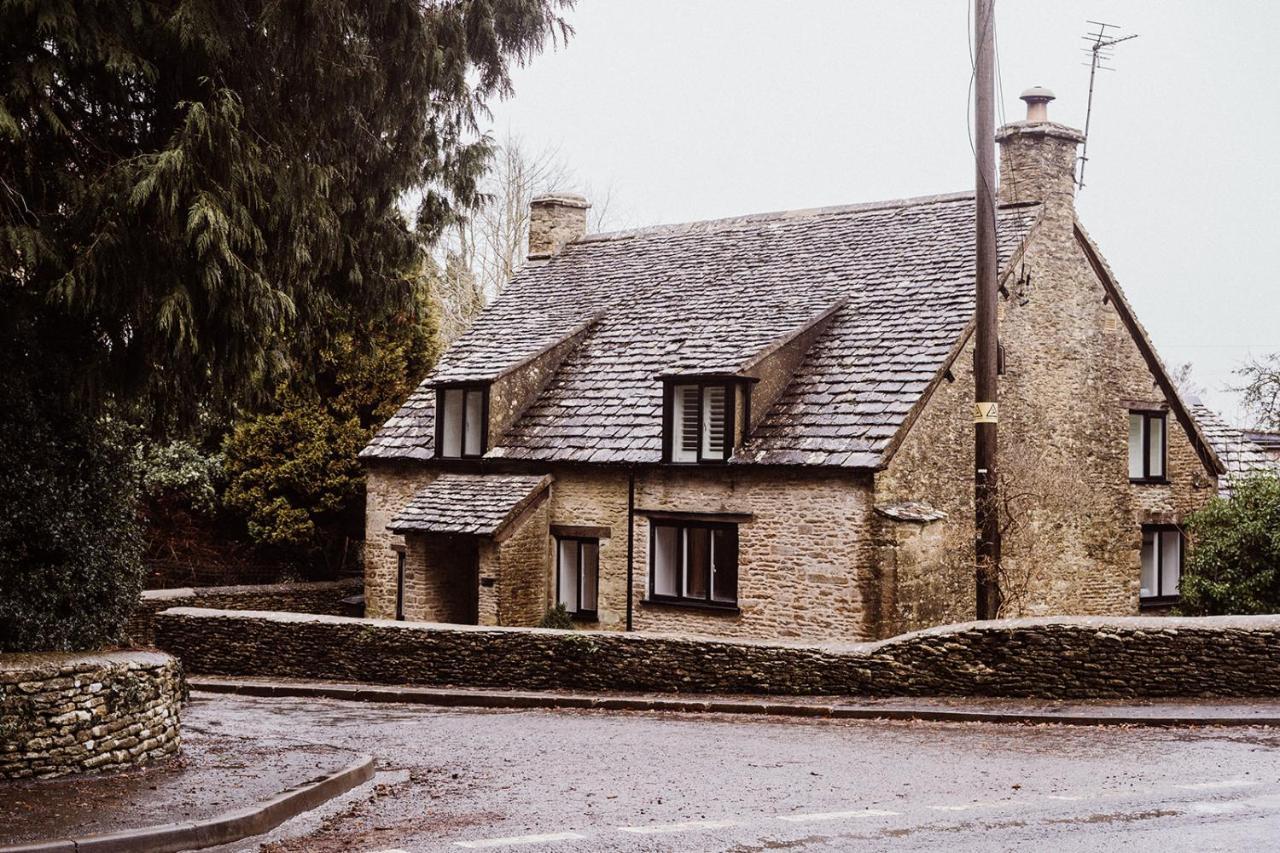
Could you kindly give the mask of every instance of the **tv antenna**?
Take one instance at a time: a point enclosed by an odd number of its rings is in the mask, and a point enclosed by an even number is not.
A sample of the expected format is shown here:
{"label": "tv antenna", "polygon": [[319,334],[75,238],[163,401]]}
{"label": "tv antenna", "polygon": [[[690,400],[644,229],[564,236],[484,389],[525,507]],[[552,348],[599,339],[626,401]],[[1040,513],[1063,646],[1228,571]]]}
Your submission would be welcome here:
{"label": "tv antenna", "polygon": [[1115,45],[1136,38],[1138,34],[1119,35],[1119,25],[1089,20],[1087,23],[1096,27],[1096,31],[1088,33],[1081,37],[1091,44],[1082,50],[1090,55],[1089,65],[1090,69],[1089,88],[1084,133],[1085,139],[1079,161],[1079,174],[1077,185],[1082,189],[1085,185],[1084,181],[1085,169],[1088,159],[1087,153],[1090,124],[1096,74],[1098,70],[1114,71],[1115,69],[1107,64],[1113,57],[1113,49]]}

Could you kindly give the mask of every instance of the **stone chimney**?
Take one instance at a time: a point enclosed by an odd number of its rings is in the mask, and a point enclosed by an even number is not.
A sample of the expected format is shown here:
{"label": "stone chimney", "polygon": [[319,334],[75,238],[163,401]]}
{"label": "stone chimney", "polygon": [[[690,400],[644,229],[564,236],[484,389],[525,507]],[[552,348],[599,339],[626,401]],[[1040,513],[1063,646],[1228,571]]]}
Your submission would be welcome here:
{"label": "stone chimney", "polygon": [[1000,164],[999,203],[1007,203],[1039,201],[1051,208],[1073,210],[1077,159],[1077,146],[1085,140],[1083,134],[1072,128],[1048,120],[1048,103],[1056,97],[1047,88],[1035,87],[1024,91],[1020,97],[1027,105],[1026,120],[1008,124],[998,130],[995,137],[1000,146]]}
{"label": "stone chimney", "polygon": [[532,199],[530,207],[530,218],[528,260],[544,260],[558,253],[564,245],[585,235],[587,226],[586,213],[590,206],[585,198],[579,195],[564,193],[551,193],[537,196]]}

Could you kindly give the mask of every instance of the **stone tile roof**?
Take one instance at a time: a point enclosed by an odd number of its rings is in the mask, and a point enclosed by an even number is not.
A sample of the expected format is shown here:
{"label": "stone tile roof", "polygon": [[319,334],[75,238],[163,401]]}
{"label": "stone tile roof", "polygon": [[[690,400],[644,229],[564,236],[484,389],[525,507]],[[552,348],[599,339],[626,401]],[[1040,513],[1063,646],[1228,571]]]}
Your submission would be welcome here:
{"label": "stone tile roof", "polygon": [[1219,479],[1219,491],[1224,496],[1231,496],[1233,481],[1259,473],[1273,473],[1280,477],[1280,461],[1271,456],[1264,447],[1249,438],[1244,430],[1230,425],[1216,412],[1200,402],[1195,402],[1189,407],[1207,441],[1211,444],[1226,469],[1226,475]]}
{"label": "stone tile roof", "polygon": [[[578,348],[566,357],[551,382],[486,457],[612,463],[660,462],[662,443],[662,386],[658,376],[673,372],[734,373],[762,350],[835,306],[841,305],[782,395],[732,461],[858,467],[880,466],[891,440],[970,322],[973,311],[973,197],[966,194],[754,216],[589,236],[569,245],[549,262],[525,267],[364,450],[362,458],[430,458],[434,439],[434,383],[495,377],[594,320]],[[998,225],[1001,266],[1008,262],[1040,213],[1038,205],[1000,208]]]}
{"label": "stone tile roof", "polygon": [[500,532],[504,526],[535,500],[552,481],[551,475],[534,476],[459,474],[446,473],[441,475],[415,494],[393,519],[387,528],[397,533],[412,532],[491,536]]}

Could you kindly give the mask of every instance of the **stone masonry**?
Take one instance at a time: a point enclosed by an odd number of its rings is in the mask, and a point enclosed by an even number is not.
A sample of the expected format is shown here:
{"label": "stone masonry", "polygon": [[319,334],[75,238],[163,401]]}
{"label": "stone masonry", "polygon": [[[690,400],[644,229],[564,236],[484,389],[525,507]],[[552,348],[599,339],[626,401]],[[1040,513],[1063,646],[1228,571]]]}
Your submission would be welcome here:
{"label": "stone masonry", "polygon": [[140,765],[176,753],[180,745],[180,705],[185,692],[182,668],[173,656],[151,652],[111,652],[98,654],[49,653],[0,655],[0,779],[41,778],[82,772],[115,770]]}
{"label": "stone masonry", "polygon": [[[864,640],[966,619],[974,613],[973,546],[972,197],[942,196],[583,236],[586,202],[559,196],[536,199],[531,211],[530,263],[360,455],[367,462],[366,614],[393,616],[402,540],[385,529],[391,518],[442,471],[485,477],[551,475],[547,504],[498,537],[476,535],[467,549],[431,533],[410,536],[406,560],[406,618],[532,626],[555,600],[555,531],[588,530],[600,543],[597,618],[582,628],[830,641]],[[1185,408],[1101,255],[1074,215],[1074,168],[1079,132],[1045,120],[1002,127],[999,211],[1001,384],[999,471],[1004,504],[1003,616],[1138,614],[1142,525],[1179,525],[1215,494],[1220,463]],[[738,537],[736,605],[650,600],[650,542],[654,517],[735,524]],[[665,381],[725,382],[737,445],[728,464],[671,464]],[[466,383],[487,389],[491,415],[484,458],[445,460],[435,456],[435,388]],[[1167,476],[1163,482],[1130,483],[1127,467],[1129,411],[1167,413]],[[438,582],[454,576],[465,591]]]}
{"label": "stone masonry", "polygon": [[699,636],[438,625],[308,615],[176,608],[159,614],[159,645],[180,657],[190,671],[205,674],[346,680],[378,683],[540,689],[755,693],[759,694],[899,696],[912,695],[1061,698],[1280,697],[1280,616],[1188,618],[1132,617],[1076,617],[1006,620],[945,626],[865,644],[763,642]]}
{"label": "stone masonry", "polygon": [[179,606],[201,607],[223,609],[266,610],[341,615],[350,615],[343,600],[359,593],[363,585],[361,579],[353,578],[334,581],[144,590],[140,601],[129,618],[125,634],[131,644],[149,647],[154,641],[154,615],[161,610]]}

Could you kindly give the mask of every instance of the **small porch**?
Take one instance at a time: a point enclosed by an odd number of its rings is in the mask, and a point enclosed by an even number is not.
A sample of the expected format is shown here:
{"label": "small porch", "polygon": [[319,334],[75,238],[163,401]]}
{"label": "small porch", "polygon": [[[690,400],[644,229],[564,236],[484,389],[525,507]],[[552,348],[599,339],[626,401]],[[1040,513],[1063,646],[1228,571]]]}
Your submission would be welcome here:
{"label": "small porch", "polygon": [[540,622],[548,603],[551,554],[548,501],[553,477],[494,474],[442,474],[421,490],[398,513],[387,528],[404,536],[405,546],[398,568],[396,616],[405,620],[480,625],[534,626]]}

